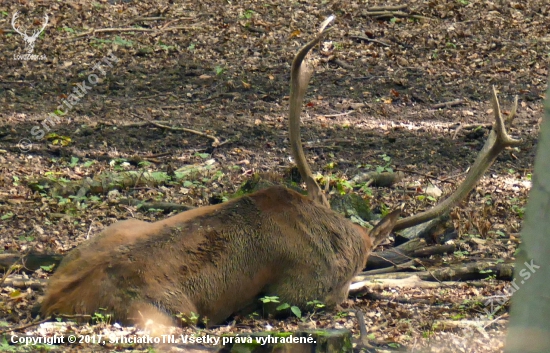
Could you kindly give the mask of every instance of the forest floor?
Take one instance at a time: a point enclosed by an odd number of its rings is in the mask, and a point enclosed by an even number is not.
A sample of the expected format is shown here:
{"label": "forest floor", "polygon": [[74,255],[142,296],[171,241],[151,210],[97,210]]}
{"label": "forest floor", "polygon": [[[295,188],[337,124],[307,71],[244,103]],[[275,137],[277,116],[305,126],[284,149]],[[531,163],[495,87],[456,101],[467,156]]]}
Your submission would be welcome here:
{"label": "forest floor", "polygon": [[[344,180],[378,167],[404,170],[406,178],[392,188],[355,189],[378,211],[403,206],[406,215],[431,207],[438,201],[423,194],[430,181],[447,195],[455,189],[488,136],[486,125],[494,120],[490,101],[491,85],[497,87],[503,111],[508,115],[515,95],[519,96],[518,114],[509,132],[524,141],[520,147],[504,151],[468,198],[450,213],[459,235],[457,252],[440,258],[440,263],[466,263],[485,258],[513,260],[529,188],[547,78],[550,47],[550,6],[546,0],[501,1],[475,0],[329,1],[187,1],[174,4],[170,1],[77,0],[68,2],[3,0],[0,6],[0,171],[0,250],[18,254],[30,250],[64,253],[117,220],[135,218],[152,221],[167,217],[159,212],[145,212],[108,202],[113,195],[99,195],[83,200],[47,196],[29,189],[28,182],[39,177],[76,181],[102,173],[126,170],[164,171],[215,159],[216,172],[198,176],[179,185],[125,189],[114,195],[200,206],[209,204],[216,197],[234,193],[252,174],[259,172],[284,172],[290,165],[287,126],[290,63],[297,49],[312,37],[321,21],[331,13],[337,16],[334,28],[314,55],[321,58],[306,95],[302,133],[308,159],[314,171]],[[394,289],[383,293],[389,300],[370,300],[350,297],[344,308],[364,310],[370,339],[383,346],[410,352],[502,352],[509,309],[508,283],[490,278],[480,281],[481,287],[422,289]],[[210,330],[211,334],[307,328],[348,328],[358,335],[358,326],[352,315],[320,312],[304,319],[269,320],[241,318],[235,323]],[[33,322],[30,311],[42,291],[3,286],[0,291],[0,331]],[[16,27],[32,32],[41,29],[44,13],[49,14],[49,24],[35,42],[34,53],[44,60],[18,60],[25,47],[24,38],[11,27],[14,12],[19,11]],[[505,304],[489,314],[494,321],[488,327],[443,327],[437,322],[471,320],[487,314],[486,305],[497,295]],[[216,136],[223,145],[214,147],[212,138],[146,124],[150,119]],[[402,13],[374,19],[369,7],[406,4]],[[72,327],[80,333],[120,331],[118,327],[102,323],[92,326]],[[29,335],[53,334],[54,327],[41,324],[17,331]],[[67,110],[66,99],[72,107],[57,123],[43,123],[50,113]],[[84,80],[88,86],[80,98],[71,94]],[[1,349],[24,350],[24,346],[10,345],[4,341]],[[47,279],[48,273],[40,269],[32,277]],[[80,346],[81,351],[97,351],[101,346]],[[136,156],[143,158],[143,163],[126,163]],[[418,193],[409,193],[410,185],[417,185]],[[437,106],[458,99],[461,103]],[[69,350],[47,346],[40,349]]]}

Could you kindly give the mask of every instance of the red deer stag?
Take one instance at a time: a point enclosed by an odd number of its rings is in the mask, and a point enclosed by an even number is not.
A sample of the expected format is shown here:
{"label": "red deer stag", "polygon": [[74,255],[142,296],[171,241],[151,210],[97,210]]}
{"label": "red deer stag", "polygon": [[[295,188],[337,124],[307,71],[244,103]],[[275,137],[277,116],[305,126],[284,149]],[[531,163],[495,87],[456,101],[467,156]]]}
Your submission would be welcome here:
{"label": "red deer stag", "polygon": [[[208,320],[209,325],[220,324],[233,314],[245,311],[256,303],[260,295],[279,296],[280,301],[306,309],[308,301],[319,300],[331,308],[345,300],[353,277],[363,268],[372,249],[382,241],[396,224],[400,211],[393,211],[369,232],[330,209],[328,201],[312,175],[303,152],[300,137],[300,115],[302,103],[313,70],[305,56],[324,36],[331,17],[323,23],[317,36],[297,52],[292,65],[289,122],[291,149],[302,177],[307,185],[308,197],[281,186],[275,186],[222,204],[194,209],[154,223],[135,220],[127,220],[116,223],[69,253],[51,279],[40,310],[43,315],[64,314],[92,314],[102,309],[111,314],[116,322],[142,326],[149,320],[164,324],[174,324],[174,315],[195,313]],[[492,145],[482,151],[481,162],[475,164],[474,179],[467,177],[466,189],[461,186],[456,194],[465,196],[503,148],[515,142],[507,136],[499,111],[496,126],[489,138]],[[414,216],[401,220],[408,226],[425,220],[415,221]],[[437,207],[431,216],[444,212],[452,205],[445,205],[445,209]],[[492,138],[495,129],[499,131],[497,138]]]}
{"label": "red deer stag", "polygon": [[307,183],[310,198],[281,186],[272,187],[222,204],[190,210],[164,220],[152,223],[135,220],[121,221],[107,228],[99,235],[75,249],[66,257],[50,280],[41,310],[44,315],[58,314],[92,314],[102,308],[113,315],[113,319],[124,324],[143,324],[149,319],[166,324],[172,324],[174,315],[195,313],[208,319],[208,324],[219,324],[233,314],[253,305],[259,295],[277,295],[281,301],[305,309],[308,301],[320,300],[329,307],[335,306],[346,299],[351,279],[364,267],[370,250],[390,232],[398,217],[398,212],[392,213],[370,231],[366,231],[330,209],[327,200],[312,175],[303,153],[299,135],[301,105],[312,71],[305,58],[311,48],[323,38],[330,17],[323,25],[319,34],[298,52],[292,64],[289,124],[293,153],[302,176]]}

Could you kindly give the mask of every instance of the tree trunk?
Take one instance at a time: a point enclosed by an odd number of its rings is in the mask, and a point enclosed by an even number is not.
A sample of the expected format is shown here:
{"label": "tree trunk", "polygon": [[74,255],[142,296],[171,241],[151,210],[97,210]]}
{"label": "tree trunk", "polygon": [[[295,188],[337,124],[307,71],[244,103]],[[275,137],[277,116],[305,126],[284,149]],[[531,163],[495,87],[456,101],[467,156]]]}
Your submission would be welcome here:
{"label": "tree trunk", "polygon": [[550,352],[550,176],[550,89],[546,93],[545,112],[540,132],[531,190],[527,206],[526,216],[523,226],[522,236],[523,242],[517,257],[517,263],[515,269],[515,278],[511,290],[515,291],[512,300],[511,318],[508,332],[505,353],[519,353]]}

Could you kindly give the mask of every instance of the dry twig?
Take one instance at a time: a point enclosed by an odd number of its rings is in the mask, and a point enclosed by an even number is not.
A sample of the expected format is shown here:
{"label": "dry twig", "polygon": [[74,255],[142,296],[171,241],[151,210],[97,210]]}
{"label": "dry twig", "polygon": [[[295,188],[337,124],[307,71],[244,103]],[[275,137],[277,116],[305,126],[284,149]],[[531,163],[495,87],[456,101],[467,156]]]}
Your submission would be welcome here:
{"label": "dry twig", "polygon": [[212,135],[207,134],[196,130],[185,128],[177,127],[173,127],[160,124],[153,121],[149,121],[149,123],[155,126],[166,129],[174,131],[182,131],[192,133],[201,136],[206,137],[213,140],[212,147],[217,147],[221,144],[218,138]]}

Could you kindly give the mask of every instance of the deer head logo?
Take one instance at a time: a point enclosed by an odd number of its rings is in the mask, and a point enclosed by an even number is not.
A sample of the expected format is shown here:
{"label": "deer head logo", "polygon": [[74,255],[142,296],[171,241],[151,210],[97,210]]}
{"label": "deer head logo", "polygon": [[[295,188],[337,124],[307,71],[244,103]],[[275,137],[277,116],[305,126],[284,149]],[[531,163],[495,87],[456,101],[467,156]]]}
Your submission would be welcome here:
{"label": "deer head logo", "polygon": [[49,18],[47,14],[45,14],[45,20],[43,25],[41,29],[37,31],[34,32],[31,36],[27,35],[26,31],[22,32],[16,28],[15,22],[19,16],[18,17],[18,12],[15,12],[12,18],[12,19],[11,23],[14,30],[18,33],[24,37],[25,45],[27,54],[32,54],[34,49],[35,42],[40,34],[43,32],[48,23]]}

